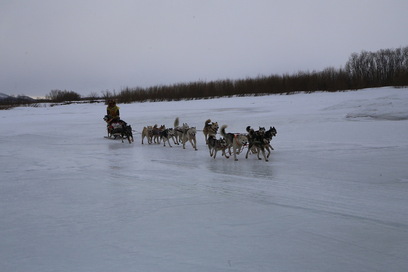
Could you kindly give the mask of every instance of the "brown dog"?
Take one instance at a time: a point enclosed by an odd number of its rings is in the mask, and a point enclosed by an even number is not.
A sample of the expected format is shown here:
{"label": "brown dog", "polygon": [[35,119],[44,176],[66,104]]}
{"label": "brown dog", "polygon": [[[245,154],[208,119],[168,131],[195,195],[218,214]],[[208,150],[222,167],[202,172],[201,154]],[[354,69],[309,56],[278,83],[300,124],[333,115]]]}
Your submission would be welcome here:
{"label": "brown dog", "polygon": [[208,136],[210,135],[215,136],[217,133],[219,127],[217,122],[212,122],[212,124],[210,119],[209,119],[207,120],[206,121],[203,130],[203,131],[205,138],[207,144],[208,142]]}

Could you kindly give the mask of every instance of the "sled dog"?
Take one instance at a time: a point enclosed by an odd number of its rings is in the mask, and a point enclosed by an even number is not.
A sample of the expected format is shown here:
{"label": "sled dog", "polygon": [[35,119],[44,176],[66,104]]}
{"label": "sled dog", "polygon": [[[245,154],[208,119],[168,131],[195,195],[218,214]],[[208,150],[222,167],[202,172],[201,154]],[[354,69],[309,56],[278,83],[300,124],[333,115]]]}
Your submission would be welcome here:
{"label": "sled dog", "polygon": [[168,144],[171,148],[172,147],[170,143],[170,139],[173,139],[173,142],[176,143],[175,138],[174,140],[175,135],[174,130],[173,128],[167,128],[160,132],[160,139],[163,140],[163,146],[166,146],[166,142],[168,142]]}
{"label": "sled dog", "polygon": [[126,139],[127,139],[130,144],[134,141],[133,134],[131,126],[126,123],[125,121],[121,120],[116,121],[112,122],[109,122],[109,118],[106,114],[103,119],[107,124],[107,128],[108,138],[111,138],[116,139],[121,136],[122,142],[123,143],[125,138]]}
{"label": "sled dog", "polygon": [[[256,152],[259,160],[260,159],[259,154],[262,153],[265,159],[265,161],[268,161],[268,159],[271,153],[271,150],[274,150],[270,143],[272,139],[272,137],[276,136],[277,132],[276,128],[271,126],[269,130],[265,130],[265,128],[261,127],[258,131],[254,131],[250,126],[247,127],[249,143],[248,150],[246,154],[246,158],[248,158],[248,155],[250,151],[255,154]],[[265,150],[268,153],[265,157]]]}
{"label": "sled dog", "polygon": [[147,137],[148,144],[151,144],[152,143],[152,139],[153,133],[152,135],[153,126],[146,126],[148,127],[143,127],[142,134],[142,145],[145,137],[146,139]]}
{"label": "sled dog", "polygon": [[208,139],[207,144],[209,149],[210,157],[216,158],[216,155],[218,151],[222,151],[222,156],[224,156],[227,158],[229,158],[226,153],[226,149],[228,148],[227,142],[226,142],[225,138],[218,139],[217,140],[215,135],[210,134],[208,137]]}
{"label": "sled dog", "polygon": [[228,146],[230,156],[231,154],[231,148],[233,149],[234,159],[236,161],[238,160],[236,155],[240,153],[243,146],[247,145],[248,140],[247,136],[243,134],[237,133],[226,133],[225,130],[227,127],[227,125],[223,125],[221,128],[220,133],[225,139]]}
{"label": "sled dog", "polygon": [[189,127],[188,123],[183,123],[183,125],[179,127],[179,118],[177,117],[174,122],[174,128],[176,137],[175,137],[177,141],[182,143],[183,147],[183,149],[185,149],[185,145],[188,140],[196,151],[197,150],[196,143],[196,128],[194,127]]}
{"label": "sled dog", "polygon": [[219,127],[217,122],[212,122],[212,124],[210,119],[209,119],[205,121],[205,125],[204,126],[203,131],[205,138],[206,143],[208,143],[208,136],[211,135],[216,135]]}
{"label": "sled dog", "polygon": [[164,124],[163,126],[162,124],[159,128],[157,124],[156,123],[153,127],[152,132],[152,142],[159,144],[160,144],[160,135],[163,130],[166,129]]}
{"label": "sled dog", "polygon": [[123,143],[123,139],[126,138],[127,138],[129,143],[135,142],[134,141],[133,134],[131,126],[126,124],[127,123],[124,123],[122,129],[121,133],[122,141]]}
{"label": "sled dog", "polygon": [[183,132],[182,139],[183,149],[185,149],[185,145],[187,141],[189,141],[194,149],[197,150],[196,143],[196,128],[194,127],[190,127],[186,124],[183,124],[184,130],[183,128]]}
{"label": "sled dog", "polygon": [[265,145],[269,143],[267,141],[265,138],[265,129],[260,127],[260,129],[256,131],[249,126],[248,125],[246,129],[248,133],[248,149],[245,157],[248,159],[248,155],[251,150],[253,152],[251,153],[256,153],[259,160],[261,160],[260,155],[261,152],[266,162],[268,160],[265,154]]}
{"label": "sled dog", "polygon": [[267,158],[269,158],[269,156],[271,152],[271,150],[275,150],[274,149],[270,143],[273,137],[275,137],[277,135],[277,131],[275,127],[270,127],[270,129],[269,130],[265,132],[265,136],[264,136],[267,141],[267,145],[266,143],[265,148],[268,152]]}

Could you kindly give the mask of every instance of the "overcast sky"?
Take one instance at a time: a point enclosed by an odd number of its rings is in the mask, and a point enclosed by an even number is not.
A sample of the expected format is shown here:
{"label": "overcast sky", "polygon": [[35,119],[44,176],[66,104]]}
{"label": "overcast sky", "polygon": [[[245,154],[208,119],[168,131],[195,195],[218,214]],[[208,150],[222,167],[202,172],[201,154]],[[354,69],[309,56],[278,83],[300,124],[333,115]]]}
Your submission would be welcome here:
{"label": "overcast sky", "polygon": [[0,92],[13,95],[44,96],[54,89],[74,91],[83,95],[109,90],[119,91],[126,87],[144,87],[202,80],[237,79],[275,74],[294,73],[301,71],[319,71],[329,67],[341,68],[352,53],[408,46],[408,0],[176,0],[63,0],[0,0]]}

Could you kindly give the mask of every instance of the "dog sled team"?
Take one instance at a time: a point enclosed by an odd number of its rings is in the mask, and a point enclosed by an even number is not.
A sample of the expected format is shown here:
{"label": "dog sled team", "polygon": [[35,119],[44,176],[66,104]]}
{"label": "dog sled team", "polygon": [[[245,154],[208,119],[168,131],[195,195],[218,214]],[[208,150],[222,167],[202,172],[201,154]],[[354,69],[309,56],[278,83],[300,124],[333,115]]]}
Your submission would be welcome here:
{"label": "dog sled team", "polygon": [[[264,160],[268,161],[271,151],[274,150],[271,144],[272,138],[277,135],[277,131],[275,127],[271,127],[267,130],[263,127],[259,127],[259,129],[255,130],[249,126],[246,127],[246,133],[236,133],[226,132],[227,124],[220,127],[217,122],[213,122],[209,119],[204,122],[203,132],[210,156],[216,158],[218,151],[221,151],[221,156],[228,158],[233,155],[237,162],[237,155],[241,153],[247,147],[245,158],[251,153],[256,154],[258,159],[263,160],[260,156],[262,154]],[[174,128],[167,128],[163,125],[145,126],[142,131],[142,145],[146,137],[147,144],[160,144],[162,141],[164,146],[168,145],[172,148],[171,141],[176,145],[182,145],[184,150],[188,141],[195,151],[197,148],[197,142],[196,137],[197,131],[196,127],[190,127],[187,123],[179,124],[179,118],[177,117],[174,122]],[[123,143],[125,138],[130,143],[134,142],[132,128],[126,122],[120,119],[119,110],[114,100],[108,100],[107,115],[103,118],[107,124],[107,138],[114,139],[121,138]],[[217,135],[219,128],[221,137],[217,139]]]}
{"label": "dog sled team", "polygon": [[166,146],[166,141],[171,148],[170,138],[176,145],[182,144],[184,150],[187,142],[190,142],[193,148],[197,151],[196,131],[197,133],[196,127],[189,127],[188,123],[183,123],[183,125],[179,127],[179,118],[177,117],[174,122],[174,128],[166,128],[165,125],[158,126],[157,124],[153,126],[147,126],[143,128],[142,133],[142,144],[144,144],[144,140],[146,137],[148,144],[156,143],[160,144],[161,141],[163,141],[163,145]]}
{"label": "dog sled team", "polygon": [[[264,160],[268,161],[270,155],[273,148],[271,144],[272,138],[277,135],[277,131],[274,127],[270,127],[267,131],[264,127],[260,127],[259,130],[255,130],[249,126],[246,129],[246,133],[226,133],[227,124],[220,127],[217,122],[213,122],[209,119],[205,121],[203,132],[210,156],[215,159],[220,150],[222,156],[228,158],[233,155],[235,160],[238,160],[237,157],[247,146],[246,159],[250,153],[256,154],[258,159],[261,160],[260,154],[262,154]],[[142,145],[146,139],[148,144],[160,144],[163,140],[163,147],[167,144],[172,147],[170,140],[177,145],[182,145],[184,150],[188,141],[196,151],[197,145],[196,135],[197,131],[196,127],[190,127],[186,122],[179,126],[179,118],[177,117],[174,122],[174,128],[167,128],[163,125],[145,126],[142,131]],[[218,129],[222,138],[217,138]]]}

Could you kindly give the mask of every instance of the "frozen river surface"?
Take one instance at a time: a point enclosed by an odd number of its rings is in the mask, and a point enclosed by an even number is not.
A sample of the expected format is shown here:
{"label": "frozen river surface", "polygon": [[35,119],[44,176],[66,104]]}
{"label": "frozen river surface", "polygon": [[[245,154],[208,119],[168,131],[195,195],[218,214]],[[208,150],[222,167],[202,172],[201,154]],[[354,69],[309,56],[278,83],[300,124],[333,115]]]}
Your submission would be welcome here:
{"label": "frozen river surface", "polygon": [[[24,272],[75,271],[153,271],[197,272],[228,271],[368,271],[408,271],[408,89],[383,88],[349,92],[245,97],[173,102],[121,104],[121,117],[135,129],[135,142],[131,144],[104,139],[105,125],[102,118],[106,111],[104,104],[87,104],[32,108],[23,107],[0,112],[0,118],[3,128],[0,132],[0,271]],[[278,134],[271,143],[275,148],[269,162],[258,161],[253,154],[248,160],[241,153],[236,161],[219,156],[214,160],[209,155],[202,132],[198,132],[198,152],[188,145],[184,151],[181,146],[142,145],[140,132],[144,126],[157,124],[172,127],[176,117],[201,131],[207,118],[228,125],[227,132],[245,132],[246,126],[276,126]]]}

